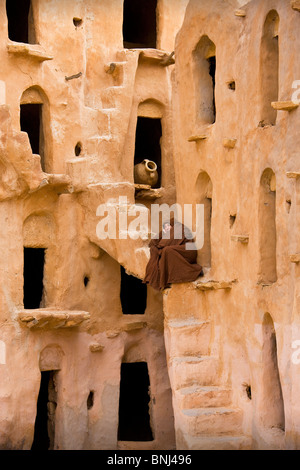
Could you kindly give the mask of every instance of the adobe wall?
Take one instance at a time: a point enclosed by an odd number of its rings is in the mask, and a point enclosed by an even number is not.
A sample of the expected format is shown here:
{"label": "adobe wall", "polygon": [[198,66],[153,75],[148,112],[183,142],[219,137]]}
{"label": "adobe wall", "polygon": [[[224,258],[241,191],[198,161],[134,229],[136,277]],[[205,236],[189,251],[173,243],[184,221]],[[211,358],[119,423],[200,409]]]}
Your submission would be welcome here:
{"label": "adobe wall", "polygon": [[[165,297],[165,325],[167,333],[169,370],[175,369],[178,356],[199,355],[201,345],[190,348],[187,334],[185,346],[181,344],[180,351],[172,341],[180,325],[186,329],[192,324],[209,323],[210,335],[205,354],[218,358],[210,384],[231,388],[232,404],[244,412],[240,427],[233,428],[226,434],[249,436],[250,440],[241,448],[299,448],[299,408],[296,397],[299,393],[299,366],[293,359],[293,343],[299,336],[299,263],[295,262],[299,251],[298,227],[299,223],[299,159],[298,144],[299,110],[290,103],[293,91],[292,83],[300,77],[298,54],[300,44],[297,34],[300,18],[296,2],[274,0],[253,0],[243,6],[235,2],[190,0],[184,22],[176,40],[176,65],[174,79],[174,146],[177,199],[181,204],[203,202],[203,180],[199,175],[207,174],[211,181],[209,198],[212,202],[211,232],[210,236],[211,262],[200,285],[187,285],[173,286]],[[275,9],[279,17],[278,39],[279,45],[279,87],[277,99],[277,113],[276,126],[261,121],[261,105],[269,89],[261,89],[263,65],[269,59],[262,55],[261,43],[266,16]],[[208,58],[212,54],[206,49],[207,57],[197,59],[195,55],[196,46],[205,34],[214,45],[216,61],[215,88],[216,116],[215,123],[206,121],[200,108],[208,101],[203,83],[204,77],[197,68],[197,62]],[[175,413],[177,444],[183,448],[199,448],[210,444],[201,440],[201,434],[207,434],[201,423],[191,431],[180,410]],[[266,352],[268,321],[273,321],[276,337],[279,378],[282,390],[282,399],[273,396],[270,358]],[[277,279],[264,279],[260,260],[266,257],[274,236],[275,229]],[[263,209],[273,203],[263,198],[267,195],[276,195],[276,223],[272,225]],[[196,385],[190,376],[183,385],[174,376],[171,380],[175,405],[179,408],[178,395],[182,386]],[[269,419],[283,404],[285,425],[280,428]],[[273,171],[268,188],[262,197],[261,177],[267,168]],[[222,431],[221,427],[211,433],[219,438],[215,446],[220,446]],[[269,70],[269,76],[276,74],[276,63]],[[203,253],[199,250],[199,263],[203,262]],[[246,394],[251,386],[251,400]],[[228,85],[234,82],[235,90]],[[269,258],[269,266],[275,261]]]}
{"label": "adobe wall", "polygon": [[[133,169],[135,129],[138,115],[161,117],[163,129],[162,152],[162,201],[171,202],[175,200],[173,162],[171,88],[170,67],[161,65],[161,61],[170,55],[174,48],[175,36],[182,22],[187,1],[179,1],[175,10],[171,0],[159,0],[157,9],[158,25],[157,50],[144,57],[141,50],[124,50],[122,37],[123,1],[54,1],[33,0],[32,4],[38,44],[22,44],[9,40],[5,1],[0,3],[0,15],[3,20],[0,25],[1,95],[0,117],[1,125],[1,162],[0,207],[2,224],[0,274],[1,281],[0,310],[1,351],[0,378],[0,449],[30,449],[33,440],[41,371],[56,370],[57,401],[54,449],[107,449],[144,447],[149,448],[170,449],[175,447],[173,415],[170,385],[167,371],[163,331],[162,295],[149,289],[145,315],[123,315],[120,299],[120,265],[137,277],[142,278],[148,258],[147,241],[100,241],[95,230],[100,219],[96,216],[97,207],[114,197],[119,212],[118,197],[126,195],[128,207],[136,202]],[[150,380],[150,413],[154,440],[145,443],[117,441],[120,372],[121,362],[147,362]],[[23,310],[23,246],[46,249],[43,306],[35,311]],[[20,103],[43,103],[46,168],[41,167],[40,156],[32,154],[27,134],[20,131]],[[95,393],[93,407],[88,410],[87,399],[91,390]],[[75,147],[79,142],[81,151],[75,156]],[[79,25],[73,23],[73,18],[82,20]],[[138,200],[148,206],[149,200]]]}

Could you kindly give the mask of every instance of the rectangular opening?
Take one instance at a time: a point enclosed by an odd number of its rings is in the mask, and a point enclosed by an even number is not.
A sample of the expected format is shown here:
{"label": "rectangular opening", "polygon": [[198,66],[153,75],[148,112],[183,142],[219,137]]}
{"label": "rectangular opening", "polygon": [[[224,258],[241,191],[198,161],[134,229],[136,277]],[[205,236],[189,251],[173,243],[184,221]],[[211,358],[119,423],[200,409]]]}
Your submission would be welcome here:
{"label": "rectangular opening", "polygon": [[43,285],[44,278],[45,248],[30,248],[24,247],[24,291],[23,289],[24,298],[23,300],[25,309],[35,309],[40,308],[43,297],[44,283]]}
{"label": "rectangular opening", "polygon": [[119,417],[118,440],[123,441],[153,441],[153,435],[150,423],[149,404],[150,399],[149,392],[150,383],[149,378],[147,362],[138,362],[136,363],[122,363],[121,368],[120,396],[119,403]]}
{"label": "rectangular opening", "polygon": [[124,0],[123,13],[123,38],[124,48],[156,48],[156,14],[157,0]]}
{"label": "rectangular opening", "polygon": [[45,171],[44,164],[43,137],[42,115],[43,105],[35,103],[31,103],[27,104],[22,104],[20,107],[20,125],[21,131],[26,132],[28,135],[33,155],[34,154],[41,155],[41,164],[43,171]]}
{"label": "rectangular opening", "polygon": [[35,37],[33,17],[31,2],[30,0],[6,0],[6,9],[8,24],[8,36],[10,40],[17,42],[35,44]]}
{"label": "rectangular opening", "polygon": [[41,378],[40,387],[37,404],[37,410],[34,433],[34,437],[31,450],[53,450],[54,446],[55,426],[55,413],[57,405],[57,395],[55,386],[55,382],[57,371],[41,371]]}
{"label": "rectangular opening", "polygon": [[214,56],[207,58],[209,66],[209,74],[212,80],[212,105],[213,119],[213,123],[215,122],[216,118],[216,111],[215,92],[216,70],[216,57]]}
{"label": "rectangular opening", "polygon": [[126,273],[125,269],[121,265],[121,284],[120,297],[122,306],[122,310],[124,315],[129,315],[144,314],[145,312],[147,301],[147,286],[139,279]]}
{"label": "rectangular opening", "polygon": [[159,188],[161,185],[161,147],[162,127],[160,118],[156,118],[138,117],[136,131],[134,165],[141,163],[144,159],[148,159],[155,162],[157,166],[158,180],[155,186],[152,187]]}

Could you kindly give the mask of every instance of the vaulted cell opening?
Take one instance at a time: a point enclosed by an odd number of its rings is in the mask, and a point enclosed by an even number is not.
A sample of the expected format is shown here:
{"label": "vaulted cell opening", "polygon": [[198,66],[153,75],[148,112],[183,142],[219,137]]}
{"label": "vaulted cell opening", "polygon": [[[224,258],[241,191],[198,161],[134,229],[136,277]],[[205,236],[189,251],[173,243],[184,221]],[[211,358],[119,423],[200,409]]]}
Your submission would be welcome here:
{"label": "vaulted cell opening", "polygon": [[17,42],[33,44],[37,43],[36,42],[36,37],[32,4],[30,0],[6,0],[6,9],[8,24],[8,36],[10,40]]}
{"label": "vaulted cell opening", "polygon": [[212,197],[213,187],[212,182],[208,174],[203,170],[199,175],[197,179],[196,186],[196,203],[203,206],[204,211],[204,215],[203,220],[197,220],[197,216],[194,214],[193,220],[197,222],[198,226],[203,227],[204,242],[202,247],[199,251],[199,263],[204,267],[211,267],[211,234],[212,216],[213,204]]}
{"label": "vaulted cell opening", "polygon": [[124,0],[123,9],[123,40],[124,48],[156,48],[157,34],[156,16],[157,0]]}
{"label": "vaulted cell opening", "polygon": [[133,276],[126,273],[125,269],[121,265],[121,283],[120,296],[123,314],[126,315],[133,315],[144,314],[146,309],[147,301],[147,286],[139,279]]}
{"label": "vaulted cell opening", "polygon": [[42,138],[41,134],[42,128],[41,124],[42,120],[42,104],[32,103],[28,104],[20,104],[20,121],[21,131],[26,132],[28,135],[32,151],[32,153],[40,155],[41,151],[41,142]]}
{"label": "vaulted cell opening", "polygon": [[264,426],[268,428],[275,428],[285,431],[285,416],[283,396],[278,366],[276,333],[273,320],[270,314],[266,313],[263,319],[262,329],[263,335],[262,361],[263,371],[263,388],[262,386],[263,413],[262,417]]}
{"label": "vaulted cell opening", "polygon": [[[151,184],[151,178],[148,183],[154,188],[159,188],[161,185],[161,148],[162,128],[161,119],[159,118],[138,117],[137,122],[135,143],[134,166],[139,164],[146,160],[154,163],[156,167],[157,177],[155,184]],[[139,182],[135,175],[135,183]]]}
{"label": "vaulted cell opening", "polygon": [[261,176],[259,199],[259,246],[260,250],[259,265],[259,282],[269,284],[273,283],[277,281],[277,265],[276,248],[277,242],[276,219],[276,178],[274,172],[270,169],[266,169]]}
{"label": "vaulted cell opening", "polygon": [[32,248],[24,247],[24,269],[23,300],[25,309],[36,309],[40,308],[43,300],[44,286],[44,278],[45,250],[44,248]]}
{"label": "vaulted cell opening", "polygon": [[121,363],[121,370],[120,394],[119,403],[119,414],[118,437],[118,441],[150,441],[154,440],[151,424],[149,409],[150,395],[150,383],[147,362],[137,362],[135,363]]}
{"label": "vaulted cell opening", "polygon": [[277,112],[270,103],[278,101],[279,89],[279,38],[278,34],[279,28],[279,15],[275,10],[271,10],[267,16],[263,27],[263,31],[261,43],[260,58],[260,83],[261,109],[260,124],[262,127],[266,125],[276,125]]}
{"label": "vaulted cell opening", "polygon": [[37,408],[34,432],[34,437],[31,450],[54,450],[55,428],[55,415],[57,404],[56,379],[59,371],[53,370],[49,371],[42,371],[41,374],[40,388],[37,403]]}
{"label": "vaulted cell opening", "polygon": [[195,94],[196,116],[197,122],[201,124],[213,124],[216,119],[216,101],[215,97],[216,75],[216,46],[206,35],[201,38],[193,52],[193,62],[194,78]]}
{"label": "vaulted cell opening", "polygon": [[49,102],[47,97],[41,88],[34,86],[25,90],[22,95],[20,102],[20,129],[28,134],[30,144],[33,154],[40,155],[42,170],[48,173],[52,173],[52,164],[50,160],[51,151],[50,147],[52,142],[50,126],[50,113]]}

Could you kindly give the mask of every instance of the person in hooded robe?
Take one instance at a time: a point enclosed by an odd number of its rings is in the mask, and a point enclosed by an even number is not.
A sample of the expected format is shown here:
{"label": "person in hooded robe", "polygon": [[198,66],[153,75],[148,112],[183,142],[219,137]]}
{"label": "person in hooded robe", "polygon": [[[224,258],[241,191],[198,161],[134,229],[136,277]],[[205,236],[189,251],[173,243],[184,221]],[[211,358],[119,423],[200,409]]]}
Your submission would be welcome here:
{"label": "person in hooded robe", "polygon": [[202,267],[197,262],[197,250],[186,247],[187,243],[192,243],[192,240],[186,236],[187,232],[187,228],[180,223],[172,219],[169,224],[167,221],[163,225],[163,229],[159,234],[158,239],[152,239],[149,245],[150,251],[150,258],[146,268],[145,278],[143,282],[160,291],[174,283],[194,282],[199,276],[203,275]]}

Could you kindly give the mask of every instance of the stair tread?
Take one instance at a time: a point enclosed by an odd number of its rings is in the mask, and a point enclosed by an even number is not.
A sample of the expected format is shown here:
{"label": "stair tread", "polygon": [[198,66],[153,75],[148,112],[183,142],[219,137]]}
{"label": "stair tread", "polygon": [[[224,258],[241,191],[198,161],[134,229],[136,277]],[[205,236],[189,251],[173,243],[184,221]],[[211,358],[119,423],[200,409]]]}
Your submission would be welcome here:
{"label": "stair tread", "polygon": [[206,415],[225,414],[239,412],[241,411],[238,409],[222,407],[206,407],[204,408],[198,408],[184,409],[183,408],[182,413],[188,416],[197,416]]}
{"label": "stair tread", "polygon": [[213,360],[217,359],[213,356],[204,356],[206,355],[199,356],[195,355],[195,356],[188,355],[190,356],[179,356],[173,357],[173,359],[172,360],[176,362],[201,362],[207,360]]}
{"label": "stair tread", "polygon": [[167,325],[168,326],[174,328],[189,327],[200,326],[211,323],[209,322],[211,321],[200,321],[195,319],[192,319],[188,320],[173,320],[168,322]]}
{"label": "stair tread", "polygon": [[220,386],[204,386],[196,384],[188,387],[183,387],[180,389],[178,389],[178,392],[184,395],[200,392],[219,391],[231,391],[231,389],[229,388],[224,387]]}

